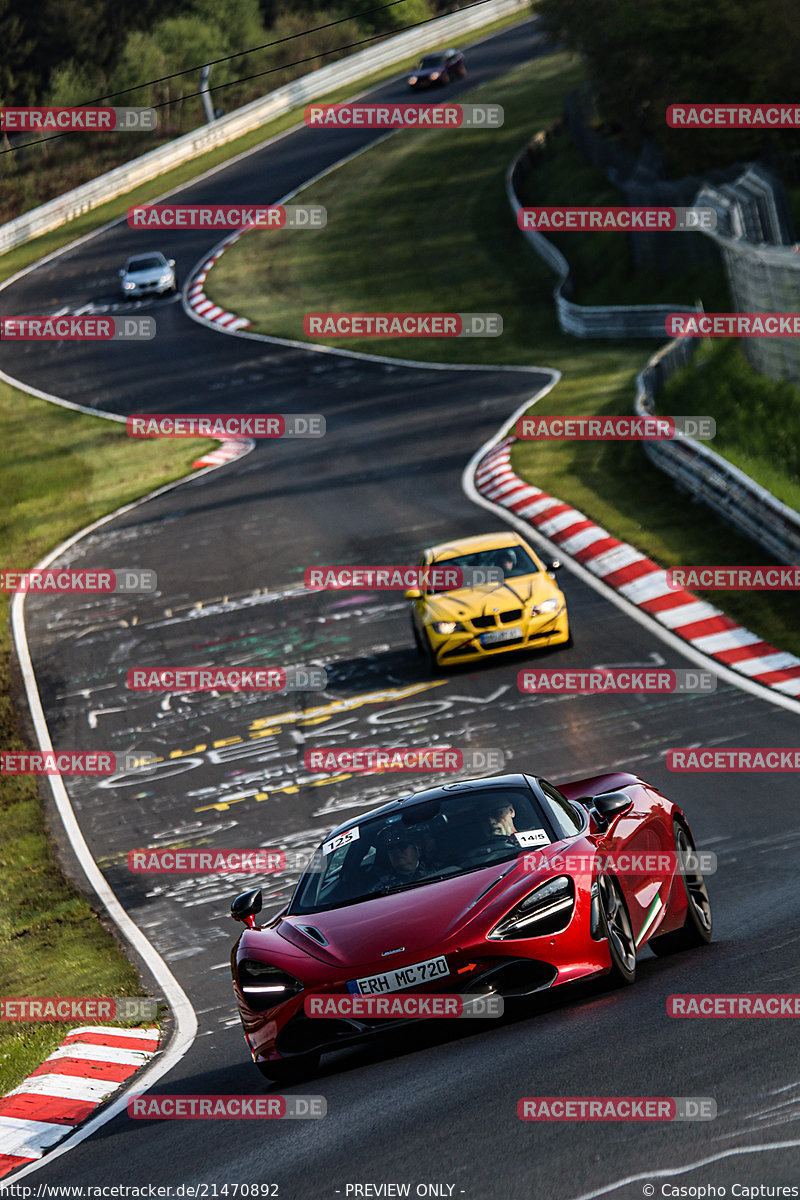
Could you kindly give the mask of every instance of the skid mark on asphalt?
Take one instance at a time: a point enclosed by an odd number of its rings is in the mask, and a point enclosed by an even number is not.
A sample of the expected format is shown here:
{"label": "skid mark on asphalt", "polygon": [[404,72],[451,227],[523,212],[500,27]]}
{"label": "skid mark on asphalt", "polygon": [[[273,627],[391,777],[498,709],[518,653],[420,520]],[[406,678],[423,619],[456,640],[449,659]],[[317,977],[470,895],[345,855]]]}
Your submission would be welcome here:
{"label": "skid mark on asphalt", "polygon": [[[92,602],[67,619],[63,602],[45,606],[47,636],[41,678],[59,699],[63,731],[75,731],[106,750],[154,753],[155,765],[103,779],[76,778],[68,784],[75,811],[105,851],[104,872],[120,898],[167,961],[184,962],[190,975],[201,968],[203,947],[219,959],[233,938],[228,911],[231,895],[262,883],[267,914],[285,905],[302,865],[297,859],[280,876],[145,876],[127,871],[126,854],[132,848],[199,845],[311,851],[324,834],[350,814],[376,807],[402,793],[459,777],[442,771],[405,774],[312,773],[304,767],[304,750],[322,746],[451,746],[504,750],[507,770],[538,770],[555,781],[579,777],[617,768],[639,768],[645,776],[664,753],[664,727],[683,745],[696,734],[699,704],[710,735],[731,736],[731,714],[745,698],[732,689],[717,696],[712,713],[705,696],[528,696],[518,692],[514,663],[503,662],[441,678],[428,679],[411,644],[404,604],[398,596],[377,593],[313,594],[299,582],[277,588],[208,595],[206,599],[143,597],[137,626],[96,628],[103,616]],[[250,693],[135,694],[125,688],[126,669],[165,657],[168,644],[170,665],[200,667],[209,663],[317,662],[328,670],[329,686],[325,694],[269,695]],[[625,760],[609,763],[609,745],[619,746]],[[200,915],[204,937],[197,939],[195,913]],[[47,678],[51,660],[61,673]]]}
{"label": "skid mark on asphalt", "polygon": [[[720,1152],[689,1163],[666,1168],[657,1169],[624,1177],[597,1189],[584,1193],[570,1200],[597,1200],[632,1184],[651,1181],[655,1179],[668,1179],[674,1176],[681,1176],[724,1160],[758,1154],[765,1154],[793,1149],[800,1147],[800,1138],[783,1142],[775,1142],[735,1148]],[[730,1136],[741,1136],[742,1130]]]}
{"label": "skid mark on asphalt", "polygon": [[50,315],[66,315],[75,316],[119,314],[130,315],[137,312],[161,308],[169,304],[176,304],[180,302],[180,294],[172,296],[151,296],[128,300],[120,298],[104,297],[76,308],[64,308]]}

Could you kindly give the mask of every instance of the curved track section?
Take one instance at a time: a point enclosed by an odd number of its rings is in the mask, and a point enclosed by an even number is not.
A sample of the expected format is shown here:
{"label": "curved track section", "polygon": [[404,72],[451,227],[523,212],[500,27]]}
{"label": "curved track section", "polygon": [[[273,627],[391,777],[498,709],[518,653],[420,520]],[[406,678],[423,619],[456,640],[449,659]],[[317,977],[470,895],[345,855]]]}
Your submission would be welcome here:
{"label": "curved track section", "polygon": [[[429,369],[223,335],[190,321],[177,302],[159,304],[159,338],[145,356],[128,347],[9,350],[7,372],[38,388],[113,411],[324,411],[329,433],[321,442],[259,443],[248,457],[160,494],[82,537],[61,556],[64,564],[151,567],[159,574],[159,593],[112,606],[89,597],[29,597],[25,622],[44,715],[54,746],[155,750],[165,761],[146,776],[69,783],[70,799],[80,830],[108,885],[190,997],[200,1026],[193,1046],[157,1088],[173,1094],[259,1092],[266,1086],[247,1060],[231,999],[227,960],[236,931],[226,912],[239,879],[133,876],[124,859],[133,846],[173,844],[307,849],[344,816],[398,793],[391,781],[309,778],[302,769],[303,749],[314,744],[440,743],[505,749],[510,768],[535,769],[557,781],[621,767],[635,769],[682,803],[700,845],[717,851],[720,869],[710,882],[717,934],[711,948],[673,960],[643,954],[637,986],[615,994],[595,986],[549,995],[487,1027],[423,1028],[327,1058],[317,1082],[288,1090],[323,1093],[329,1108],[325,1120],[273,1123],[109,1120],[99,1134],[38,1168],[37,1180],[51,1184],[278,1184],[280,1197],[344,1197],[348,1185],[442,1185],[440,1194],[483,1199],[641,1194],[647,1172],[684,1170],[678,1182],[794,1182],[797,1165],[798,1073],[781,1022],[670,1021],[664,1007],[670,992],[791,991],[798,961],[796,857],[800,831],[791,776],[670,776],[663,755],[674,745],[793,745],[798,718],[723,682],[714,696],[522,696],[515,687],[519,661],[501,661],[440,679],[428,678],[414,653],[403,598],[383,593],[308,593],[302,584],[304,567],[329,562],[405,562],[427,544],[497,528],[500,518],[464,496],[463,467],[523,403],[552,381],[548,371]],[[135,665],[251,665],[265,661],[325,664],[330,686],[323,696],[153,696],[126,691],[125,671]],[[687,665],[689,660],[575,574],[565,579],[576,645],[538,660],[560,666]],[[357,146],[349,133],[336,140],[302,129],[289,134],[182,192],[186,199],[271,201]],[[715,1095],[720,1113],[713,1125],[522,1124],[515,1113],[522,1095]],[[98,302],[134,235],[116,226],[26,275],[0,294],[2,311],[39,311]],[[538,52],[534,23],[486,40],[470,54],[474,84]],[[184,272],[212,248],[189,232],[169,246]],[[276,912],[293,881],[283,875],[263,880],[267,909]]]}

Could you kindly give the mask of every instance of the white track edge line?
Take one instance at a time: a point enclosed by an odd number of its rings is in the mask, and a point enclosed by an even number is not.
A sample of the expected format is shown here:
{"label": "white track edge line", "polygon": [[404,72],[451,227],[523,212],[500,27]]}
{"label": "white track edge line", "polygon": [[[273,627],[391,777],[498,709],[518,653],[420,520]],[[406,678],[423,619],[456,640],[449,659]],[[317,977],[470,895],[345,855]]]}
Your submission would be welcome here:
{"label": "white track edge line", "polygon": [[[132,1078],[120,1097],[41,1158],[17,1170],[6,1180],[0,1179],[0,1192],[9,1183],[51,1161],[87,1138],[98,1128],[124,1110],[127,1093],[134,1087],[139,1091],[145,1092],[181,1060],[193,1044],[197,1030],[197,1018],[191,1003],[164,961],[149,941],[124,910],[94,861],[79,826],[61,775],[49,777],[58,812],[71,845],[92,888],[125,938],[141,956],[162,988],[175,1020],[175,1031],[166,1049]],[[12,633],[39,746],[42,750],[53,750],[32,665],[24,621],[24,593],[15,593],[11,608]],[[78,541],[112,520],[159,496],[221,467],[209,466],[168,484],[124,506],[92,523],[56,547],[32,569],[41,570]],[[251,438],[246,454],[255,448]]]}

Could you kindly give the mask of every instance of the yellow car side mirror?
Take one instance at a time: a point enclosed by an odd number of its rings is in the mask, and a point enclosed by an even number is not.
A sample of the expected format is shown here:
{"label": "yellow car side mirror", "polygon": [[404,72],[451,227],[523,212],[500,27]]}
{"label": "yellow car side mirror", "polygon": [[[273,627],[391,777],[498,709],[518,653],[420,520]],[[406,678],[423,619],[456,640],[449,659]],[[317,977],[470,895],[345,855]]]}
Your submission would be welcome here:
{"label": "yellow car side mirror", "polygon": [[421,597],[422,592],[418,589],[411,589],[405,592],[405,599],[410,600],[415,600]]}

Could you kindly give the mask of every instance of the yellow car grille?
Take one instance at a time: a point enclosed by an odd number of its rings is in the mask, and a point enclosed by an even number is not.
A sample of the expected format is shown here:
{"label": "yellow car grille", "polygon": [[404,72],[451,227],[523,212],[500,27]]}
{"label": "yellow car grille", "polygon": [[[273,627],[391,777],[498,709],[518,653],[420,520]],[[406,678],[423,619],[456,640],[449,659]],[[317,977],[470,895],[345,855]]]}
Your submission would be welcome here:
{"label": "yellow car grille", "polygon": [[474,629],[482,630],[497,627],[498,623],[505,625],[521,619],[522,615],[522,609],[514,609],[492,614],[486,614],[473,618],[470,623]]}

